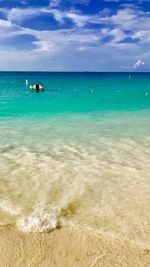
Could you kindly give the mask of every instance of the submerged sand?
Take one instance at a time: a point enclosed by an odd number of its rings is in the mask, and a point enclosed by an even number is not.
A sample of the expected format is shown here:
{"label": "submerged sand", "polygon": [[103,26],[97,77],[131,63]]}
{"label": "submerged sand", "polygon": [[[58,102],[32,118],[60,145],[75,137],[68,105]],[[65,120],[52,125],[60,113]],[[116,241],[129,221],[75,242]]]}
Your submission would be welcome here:
{"label": "submerged sand", "polygon": [[48,233],[25,233],[21,232],[14,226],[8,225],[0,228],[0,267],[32,267],[30,266],[39,267],[97,267],[101,266],[103,267],[108,266],[113,267],[117,266],[146,267],[150,266],[150,249],[137,245],[133,244],[128,241],[122,241],[115,238],[109,238],[99,234],[95,234],[91,231],[81,229],[74,227],[64,227]]}

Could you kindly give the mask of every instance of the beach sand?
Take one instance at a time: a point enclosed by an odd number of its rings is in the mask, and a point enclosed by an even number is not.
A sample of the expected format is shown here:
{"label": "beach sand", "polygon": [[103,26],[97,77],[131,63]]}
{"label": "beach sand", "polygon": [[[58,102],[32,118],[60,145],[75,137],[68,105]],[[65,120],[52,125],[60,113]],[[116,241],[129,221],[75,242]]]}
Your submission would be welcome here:
{"label": "beach sand", "polygon": [[84,230],[74,227],[64,227],[48,233],[25,233],[21,232],[14,226],[8,225],[0,228],[0,267],[32,267],[30,266],[39,267],[89,267],[108,266],[113,267],[117,266],[146,267],[150,266],[150,251],[148,248],[133,244],[128,241],[122,241],[115,238],[107,238],[103,235],[95,234],[92,231]]}

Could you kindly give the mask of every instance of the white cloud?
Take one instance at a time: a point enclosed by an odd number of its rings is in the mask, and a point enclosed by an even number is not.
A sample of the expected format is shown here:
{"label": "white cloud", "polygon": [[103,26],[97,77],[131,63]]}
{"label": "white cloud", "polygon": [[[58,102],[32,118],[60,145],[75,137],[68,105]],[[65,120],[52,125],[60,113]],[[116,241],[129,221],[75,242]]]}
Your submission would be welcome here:
{"label": "white cloud", "polygon": [[1,19],[0,20],[0,40],[2,40],[7,37],[11,37],[16,32],[17,28],[14,24],[9,21]]}
{"label": "white cloud", "polygon": [[[51,64],[57,68],[60,64],[60,60],[66,71],[69,66],[67,60],[75,65],[80,64],[82,68],[87,68],[93,65],[96,68],[100,68],[100,66],[104,66],[104,71],[112,64],[115,66],[120,66],[119,64],[126,66],[132,66],[134,61],[135,61],[133,68],[135,69],[145,64],[147,68],[147,58],[150,57],[149,51],[150,37],[150,31],[149,27],[150,23],[150,18],[148,17],[148,13],[129,7],[123,8],[113,14],[107,9],[104,10],[95,15],[85,15],[78,11],[73,9],[68,11],[63,10],[59,10],[55,7],[50,7],[30,8],[32,7],[22,8],[2,9],[8,20],[0,20],[0,42],[1,52],[5,52],[5,45],[2,46],[1,41],[6,37],[12,37],[24,34],[31,35],[37,39],[32,42],[32,48],[28,47],[26,51],[21,50],[21,46],[19,53],[25,55],[27,52],[27,58],[29,58],[29,54],[31,53],[33,61],[32,67],[38,63],[38,66],[45,64],[45,68],[49,68],[46,57],[49,57],[49,61],[56,62]],[[48,14],[56,19],[58,23],[60,23],[62,28],[64,22],[67,17],[74,23],[72,29],[59,29],[51,31],[45,30],[34,30],[30,28],[25,28],[21,26],[21,22],[29,18],[33,18],[42,14]],[[99,24],[99,28],[87,29],[87,23]],[[9,55],[15,62],[15,56],[18,52],[12,44],[11,48],[13,57]],[[134,43],[123,40],[128,40],[128,38],[132,39]],[[23,61],[16,59],[19,65]],[[142,58],[144,60],[137,59],[138,58]],[[102,65],[98,65],[100,61]],[[55,6],[57,1],[55,0]]]}
{"label": "white cloud", "polygon": [[56,7],[60,4],[61,0],[50,0],[49,5],[51,7]]}
{"label": "white cloud", "polygon": [[56,50],[56,45],[53,44],[45,40],[36,40],[38,41],[34,41],[33,44],[37,47],[31,51],[34,51],[32,52],[43,53],[54,53]]}
{"label": "white cloud", "polygon": [[143,61],[139,59],[134,63],[133,68],[134,69],[136,69],[145,64],[144,61]]}
{"label": "white cloud", "polygon": [[12,27],[12,23],[10,21],[6,20],[0,19],[0,28],[4,28],[2,27],[7,28],[11,28]]}
{"label": "white cloud", "polygon": [[[100,24],[98,25],[105,24],[108,28],[110,24],[113,28],[113,30],[119,31],[123,33],[125,31],[130,31],[131,36],[137,38],[137,33],[142,31],[145,32],[144,40],[147,33],[149,37],[150,13],[146,12],[132,8],[123,8],[117,11],[116,14],[111,14],[110,10],[105,9],[97,14],[91,15],[87,15],[83,14],[76,10],[69,10],[65,11],[63,10],[59,10],[56,8],[52,8],[50,5],[49,7],[33,8],[29,7],[25,8],[21,8],[3,9],[3,11],[7,17],[7,20],[17,24],[28,19],[29,18],[33,18],[42,14],[48,14],[56,19],[59,23],[63,24],[68,17],[77,27],[86,27],[87,23]],[[53,0],[50,4],[58,3],[58,0]],[[142,34],[140,37],[142,41]]]}
{"label": "white cloud", "polygon": [[8,21],[11,22],[18,24],[19,24],[24,21],[25,21],[30,18],[34,18],[40,15],[47,14],[50,16],[54,17],[56,21],[62,24],[63,23],[64,23],[66,18],[68,18],[74,22],[76,26],[81,27],[85,25],[92,17],[90,16],[83,15],[78,12],[70,11],[61,11],[56,8],[52,8],[50,5],[50,7],[32,8],[31,7],[25,8],[13,8],[9,10],[7,9],[0,9],[6,16]]}
{"label": "white cloud", "polygon": [[42,9],[40,8],[13,8],[9,10],[5,10],[5,12],[7,16],[8,21],[15,22],[15,23],[20,22],[27,19],[31,17],[31,18],[37,16],[42,13]]}

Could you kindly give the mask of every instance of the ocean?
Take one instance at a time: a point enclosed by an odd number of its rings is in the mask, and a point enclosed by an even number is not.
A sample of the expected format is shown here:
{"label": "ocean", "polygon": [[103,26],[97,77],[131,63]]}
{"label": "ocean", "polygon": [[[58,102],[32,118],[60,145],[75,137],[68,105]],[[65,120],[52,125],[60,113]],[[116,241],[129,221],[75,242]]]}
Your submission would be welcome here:
{"label": "ocean", "polygon": [[[150,73],[95,73],[32,72],[0,72],[0,225],[15,224],[21,231],[32,232],[43,232],[67,225],[83,227],[92,231],[142,244],[150,244]],[[45,92],[31,92],[24,82],[28,78],[30,84],[37,82],[42,82],[45,88]]]}

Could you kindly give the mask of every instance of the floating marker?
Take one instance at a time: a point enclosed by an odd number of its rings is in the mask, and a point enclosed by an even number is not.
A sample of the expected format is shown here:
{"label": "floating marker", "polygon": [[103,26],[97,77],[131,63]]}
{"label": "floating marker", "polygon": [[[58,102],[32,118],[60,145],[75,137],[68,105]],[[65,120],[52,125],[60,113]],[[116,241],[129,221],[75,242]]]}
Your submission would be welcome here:
{"label": "floating marker", "polygon": [[28,85],[28,79],[26,79],[26,85]]}

